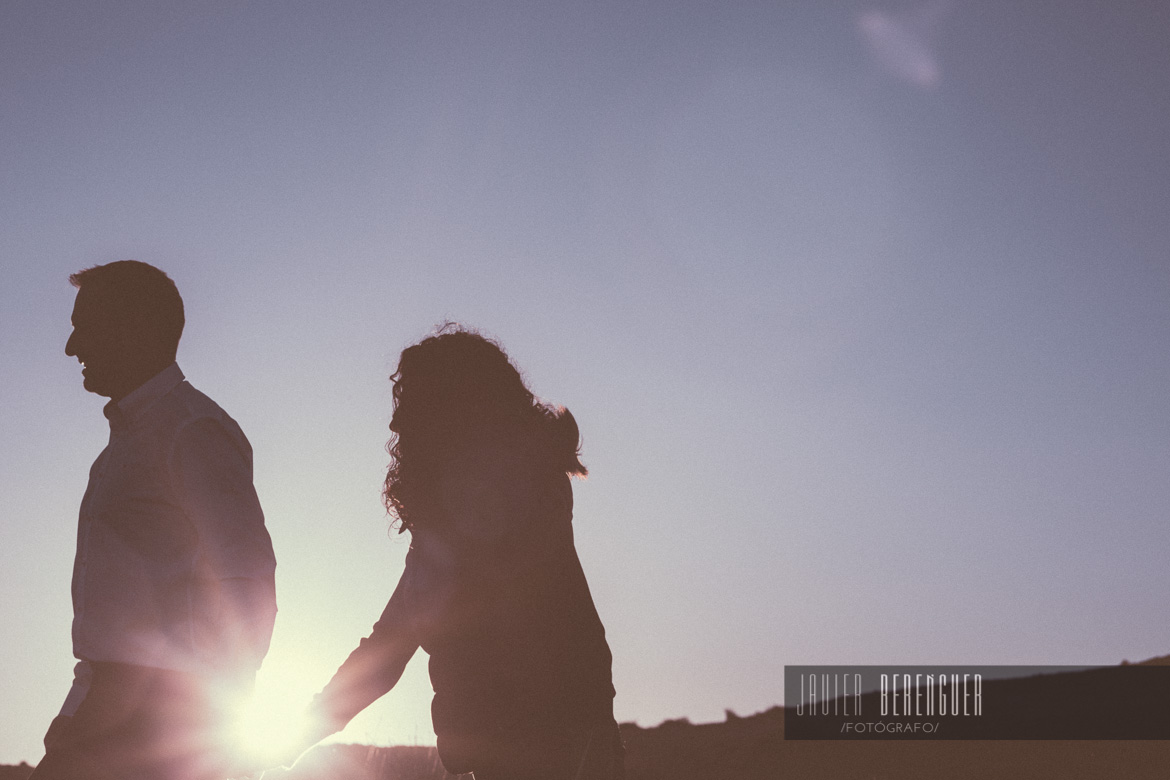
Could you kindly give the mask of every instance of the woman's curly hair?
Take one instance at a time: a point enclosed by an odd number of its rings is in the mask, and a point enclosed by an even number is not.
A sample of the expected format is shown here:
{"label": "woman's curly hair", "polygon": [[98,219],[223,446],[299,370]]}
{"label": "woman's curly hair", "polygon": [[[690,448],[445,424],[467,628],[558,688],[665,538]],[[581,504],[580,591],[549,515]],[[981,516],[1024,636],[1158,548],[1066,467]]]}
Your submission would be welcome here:
{"label": "woman's curly hair", "polygon": [[392,376],[393,400],[392,436],[386,446],[391,458],[382,492],[387,511],[401,523],[399,533],[429,519],[437,501],[437,482],[442,468],[472,442],[490,440],[515,444],[534,457],[541,468],[580,477],[588,473],[580,458],[580,435],[575,419],[567,409],[542,403],[525,385],[524,379],[498,343],[460,325],[447,322],[432,335],[403,351],[396,371]]}

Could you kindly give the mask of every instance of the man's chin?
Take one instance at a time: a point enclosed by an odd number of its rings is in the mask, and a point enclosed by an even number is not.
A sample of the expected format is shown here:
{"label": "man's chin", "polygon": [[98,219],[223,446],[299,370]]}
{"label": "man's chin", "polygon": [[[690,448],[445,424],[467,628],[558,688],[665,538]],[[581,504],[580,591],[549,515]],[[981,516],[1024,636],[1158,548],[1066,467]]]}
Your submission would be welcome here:
{"label": "man's chin", "polygon": [[101,381],[100,377],[96,379],[83,371],[83,388],[89,392],[105,397],[110,397],[111,394]]}

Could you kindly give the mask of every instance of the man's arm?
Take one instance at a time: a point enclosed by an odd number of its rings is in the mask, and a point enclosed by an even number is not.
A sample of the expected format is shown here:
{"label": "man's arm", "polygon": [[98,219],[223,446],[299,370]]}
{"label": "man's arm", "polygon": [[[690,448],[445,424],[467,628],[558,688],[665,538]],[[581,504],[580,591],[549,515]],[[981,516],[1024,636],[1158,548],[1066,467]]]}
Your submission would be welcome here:
{"label": "man's arm", "polygon": [[170,463],[172,480],[184,509],[198,536],[201,553],[219,583],[219,611],[213,658],[229,674],[247,674],[256,671],[267,651],[276,614],[274,580],[275,560],[270,539],[252,481],[251,453],[242,434],[230,432],[221,421],[202,417],[185,426],[177,435]]}

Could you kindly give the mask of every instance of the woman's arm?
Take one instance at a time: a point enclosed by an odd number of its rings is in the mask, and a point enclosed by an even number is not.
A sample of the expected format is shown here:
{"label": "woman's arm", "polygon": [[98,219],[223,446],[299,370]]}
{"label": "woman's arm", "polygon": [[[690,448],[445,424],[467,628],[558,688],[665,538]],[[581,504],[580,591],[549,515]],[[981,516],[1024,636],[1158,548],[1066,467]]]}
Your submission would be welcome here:
{"label": "woman's arm", "polygon": [[310,704],[304,726],[290,743],[254,766],[246,765],[235,767],[231,777],[251,776],[264,768],[280,765],[291,766],[307,751],[323,739],[343,729],[353,717],[387,692],[396,684],[419,644],[410,612],[407,594],[414,574],[412,563],[413,553],[407,555],[406,568],[392,596],[369,636],[361,640],[329,682]]}
{"label": "woman's arm", "polygon": [[408,554],[404,572],[384,611],[370,633],[348,657],[321,692],[313,700],[310,712],[319,725],[319,739],[342,729],[353,717],[390,690],[400,678],[407,664],[419,646],[406,594],[413,574],[412,554]]}

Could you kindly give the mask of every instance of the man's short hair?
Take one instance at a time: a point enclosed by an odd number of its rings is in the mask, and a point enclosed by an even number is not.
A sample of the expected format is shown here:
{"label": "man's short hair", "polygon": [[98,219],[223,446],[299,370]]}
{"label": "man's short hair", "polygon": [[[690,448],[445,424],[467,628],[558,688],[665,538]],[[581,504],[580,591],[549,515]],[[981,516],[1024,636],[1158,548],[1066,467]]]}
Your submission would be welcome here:
{"label": "man's short hair", "polygon": [[183,302],[175,284],[166,273],[149,264],[133,260],[124,260],[91,267],[70,275],[69,280],[74,287],[98,292],[111,308],[110,314],[121,319],[148,345],[156,348],[173,360],[185,323]]}

